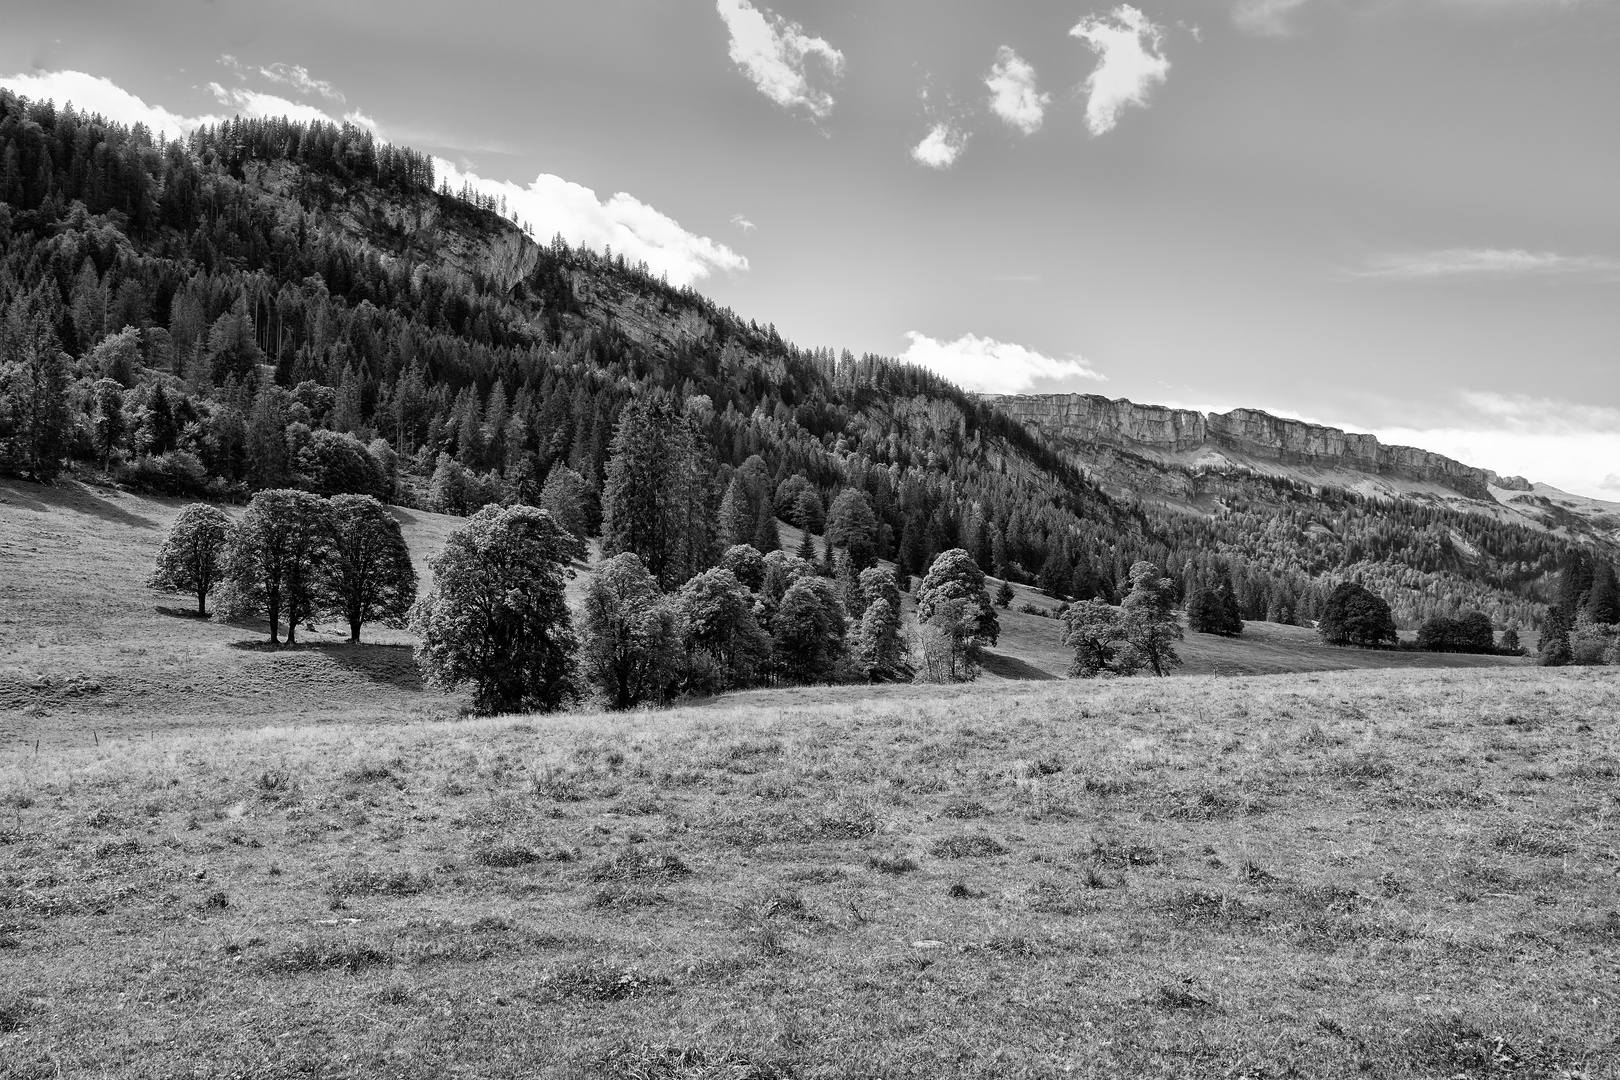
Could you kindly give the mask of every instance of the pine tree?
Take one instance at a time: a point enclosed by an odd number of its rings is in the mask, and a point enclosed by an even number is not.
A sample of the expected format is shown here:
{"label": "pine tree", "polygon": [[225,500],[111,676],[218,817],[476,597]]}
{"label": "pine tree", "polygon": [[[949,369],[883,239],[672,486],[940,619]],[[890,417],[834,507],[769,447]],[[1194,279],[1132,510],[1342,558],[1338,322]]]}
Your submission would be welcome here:
{"label": "pine tree", "polygon": [[0,437],[9,432],[13,454],[32,480],[45,483],[60,471],[68,429],[67,388],[67,359],[47,318],[40,313],[36,304],[14,303],[0,331]]}
{"label": "pine tree", "polygon": [[633,552],[640,557],[663,589],[674,589],[713,562],[713,537],[706,481],[697,436],[686,419],[661,398],[651,401],[637,400],[625,408],[615,431],[604,489],[603,554]]}
{"label": "pine tree", "polygon": [[1586,614],[1591,621],[1598,624],[1610,625],[1620,623],[1620,583],[1616,579],[1614,565],[1605,558],[1597,561],[1593,574],[1593,579],[1586,603]]}
{"label": "pine tree", "polygon": [[751,542],[753,547],[763,555],[781,549],[781,540],[776,517],[769,500],[761,499],[758,506],[755,525]]}

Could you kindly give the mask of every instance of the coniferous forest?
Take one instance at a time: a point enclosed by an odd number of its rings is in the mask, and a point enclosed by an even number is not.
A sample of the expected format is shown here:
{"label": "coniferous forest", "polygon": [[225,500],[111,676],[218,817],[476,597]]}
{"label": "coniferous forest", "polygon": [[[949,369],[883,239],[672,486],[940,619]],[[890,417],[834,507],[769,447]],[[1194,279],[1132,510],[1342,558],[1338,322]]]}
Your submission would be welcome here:
{"label": "coniferous forest", "polygon": [[[1559,625],[1599,619],[1591,581],[1612,582],[1612,556],[1549,530],[1437,505],[1252,478],[1246,495],[1198,509],[1114,498],[1019,423],[928,371],[875,356],[802,347],[610,252],[531,241],[498,203],[437,184],[428,156],[379,142],[363,128],[237,119],[175,141],[0,91],[0,470],[44,482],[67,471],[152,493],[245,504],[256,492],[296,489],[327,497],[351,494],[470,517],[488,505],[545,507],[573,544],[600,534],[604,553],[633,552],[660,595],[693,588],[740,544],[766,556],[779,546],[778,519],[803,530],[801,558],[864,611],[863,569],[892,559],[902,590],[957,548],[991,577],[1036,585],[1058,601],[1120,603],[1138,562],[1162,567],[1175,601],[1219,593],[1220,619],[1316,623],[1337,586],[1354,580],[1386,603],[1402,629],[1479,612],[1498,628],[1538,628],[1554,603]],[[642,521],[628,506],[681,506],[678,516]],[[1572,574],[1589,581],[1578,597],[1557,592]],[[633,592],[648,585],[625,568],[618,585]],[[747,663],[727,646],[705,663]]]}

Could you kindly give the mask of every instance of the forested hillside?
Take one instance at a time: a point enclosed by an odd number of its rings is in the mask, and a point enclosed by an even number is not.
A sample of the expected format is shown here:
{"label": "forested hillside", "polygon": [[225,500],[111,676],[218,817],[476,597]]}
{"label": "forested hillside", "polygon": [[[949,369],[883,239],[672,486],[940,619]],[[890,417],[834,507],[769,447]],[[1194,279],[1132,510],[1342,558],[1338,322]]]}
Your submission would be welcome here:
{"label": "forested hillside", "polygon": [[1181,589],[1230,573],[1247,618],[1310,620],[1336,582],[1356,577],[1390,601],[1403,625],[1465,606],[1533,626],[1573,542],[1545,530],[1344,492],[1307,492],[1278,481],[1273,499],[1192,515],[1109,496],[1034,432],[927,371],[880,358],[804,348],[608,252],[534,243],[500,205],[437,185],[427,156],[379,143],[361,128],[236,119],[177,143],[0,91],[0,469],[43,482],[67,469],[143,491],[241,501],[255,490],[293,485],[324,494],[354,492],[465,515],[492,501],[539,503],[548,484],[575,494],[584,530],[599,528],[610,445],[621,410],[638,398],[681,412],[700,437],[698,498],[713,529],[699,563],[757,535],[737,506],[768,491],[775,516],[818,532],[841,491],[861,490],[876,517],[875,554],[920,575],[941,551],[962,546],[994,576],[1037,583],[1057,597],[1114,599],[1128,567],[1142,558],[1164,566]]}

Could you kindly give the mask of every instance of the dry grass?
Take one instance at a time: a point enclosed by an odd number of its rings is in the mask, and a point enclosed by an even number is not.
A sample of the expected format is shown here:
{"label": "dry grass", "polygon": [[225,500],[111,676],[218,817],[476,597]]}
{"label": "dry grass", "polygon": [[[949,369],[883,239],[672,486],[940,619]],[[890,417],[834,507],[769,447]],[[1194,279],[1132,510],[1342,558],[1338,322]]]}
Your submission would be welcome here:
{"label": "dry grass", "polygon": [[675,712],[236,730],[7,755],[0,769],[0,1070],[6,1076],[844,1076],[1597,1077],[1617,1074],[1620,818],[1620,679],[1607,672],[1521,669],[937,688],[755,694]]}

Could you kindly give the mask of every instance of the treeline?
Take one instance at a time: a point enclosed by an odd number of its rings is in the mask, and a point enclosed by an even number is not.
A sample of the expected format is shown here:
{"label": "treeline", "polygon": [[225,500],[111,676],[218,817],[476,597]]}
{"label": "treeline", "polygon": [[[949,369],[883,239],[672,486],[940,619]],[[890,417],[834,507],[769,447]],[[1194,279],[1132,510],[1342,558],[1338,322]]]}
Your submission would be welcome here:
{"label": "treeline", "polygon": [[[740,468],[758,457],[770,492],[806,484],[824,509],[852,490],[863,496],[875,520],[874,551],[910,576],[924,574],[942,552],[959,548],[997,578],[1038,584],[1059,599],[1119,601],[1131,566],[1145,560],[1164,567],[1177,602],[1225,574],[1242,618],[1307,623],[1318,619],[1334,584],[1358,576],[1388,601],[1403,626],[1469,608],[1531,627],[1541,616],[1545,578],[1569,551],[1564,540],[1482,518],[1329,492],[1232,503],[1212,518],[1118,504],[1019,424],[930,372],[874,356],[805,349],[611,253],[521,241],[516,262],[477,255],[486,239],[516,228],[494,208],[435,186],[430,160],[350,126],[234,120],[174,142],[0,91],[0,469],[45,480],[68,465],[141,489],[244,502],[256,491],[292,487],[327,496],[346,492],[468,515],[490,504],[537,504],[547,485],[577,490],[587,532],[600,526],[610,440],[628,403],[661,395],[678,403],[705,447],[692,495],[715,520]],[[780,516],[799,524],[798,493]]]}

